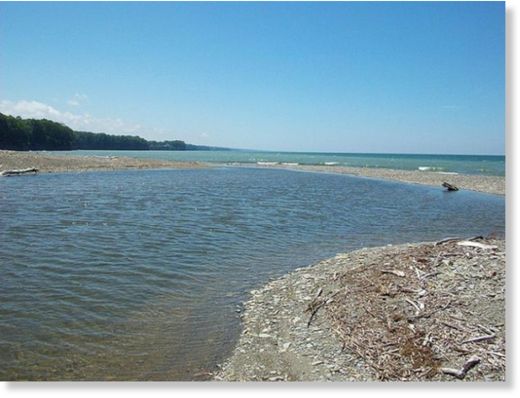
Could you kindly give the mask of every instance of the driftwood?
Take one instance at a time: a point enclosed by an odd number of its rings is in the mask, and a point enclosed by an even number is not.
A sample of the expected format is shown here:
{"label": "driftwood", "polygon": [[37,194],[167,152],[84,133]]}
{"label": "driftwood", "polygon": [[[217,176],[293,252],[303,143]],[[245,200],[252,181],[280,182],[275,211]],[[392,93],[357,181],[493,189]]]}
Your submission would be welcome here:
{"label": "driftwood", "polygon": [[491,335],[480,336],[463,341],[461,344],[471,343],[475,343],[483,341],[491,340],[495,338],[496,336],[495,334],[491,334]]}
{"label": "driftwood", "polygon": [[448,237],[436,242],[434,245],[435,246],[437,246],[446,243],[454,241],[457,241],[461,239],[462,238],[456,237]]}
{"label": "driftwood", "polygon": [[305,312],[310,312],[311,314],[309,319],[307,323],[307,327],[310,327],[313,319],[317,313],[320,308],[331,303],[336,295],[340,292],[339,290],[332,294],[328,298],[319,299],[323,291],[321,287],[316,296],[313,300],[308,306]]}
{"label": "driftwood", "polygon": [[399,270],[388,270],[384,269],[386,270],[381,270],[381,273],[391,274],[395,275],[399,277],[404,277],[405,275],[405,273],[403,271]]}
{"label": "driftwood", "polygon": [[453,185],[446,182],[443,182],[442,186],[448,189],[446,190],[449,191],[458,191],[459,189],[459,188]]}
{"label": "driftwood", "polygon": [[457,245],[462,246],[473,247],[483,249],[495,249],[498,247],[494,245],[489,245],[477,242],[467,241],[461,241],[457,243]]}
{"label": "driftwood", "polygon": [[459,379],[463,379],[466,376],[467,372],[480,363],[480,359],[477,356],[473,356],[467,360],[461,369],[443,368],[441,368],[441,371],[446,374],[454,376]]}
{"label": "driftwood", "polygon": [[[462,238],[458,237],[448,237],[436,242],[434,245],[435,246],[454,241],[462,241]],[[477,236],[476,236],[466,239],[466,241],[472,241],[480,239],[483,239],[483,236],[479,235]]]}
{"label": "driftwood", "polygon": [[38,170],[37,168],[29,168],[25,169],[21,169],[7,170],[0,172],[1,177],[2,176],[14,176],[30,174],[35,174],[39,171]]}

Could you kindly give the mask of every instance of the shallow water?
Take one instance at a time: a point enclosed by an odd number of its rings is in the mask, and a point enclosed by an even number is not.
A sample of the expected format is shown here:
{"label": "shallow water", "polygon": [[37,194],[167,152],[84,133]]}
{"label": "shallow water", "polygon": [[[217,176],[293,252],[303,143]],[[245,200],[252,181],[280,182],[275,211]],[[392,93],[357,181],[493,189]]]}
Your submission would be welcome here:
{"label": "shallow water", "polygon": [[470,192],[446,193],[436,188],[330,174],[261,169],[218,168],[203,170],[161,170],[60,174],[43,174],[36,177],[2,178],[0,186],[0,379],[143,379],[184,380],[201,379],[229,354],[241,328],[235,307],[245,300],[249,291],[293,269],[353,248],[394,243],[437,240],[447,236],[469,236],[492,233],[504,234],[504,197]]}

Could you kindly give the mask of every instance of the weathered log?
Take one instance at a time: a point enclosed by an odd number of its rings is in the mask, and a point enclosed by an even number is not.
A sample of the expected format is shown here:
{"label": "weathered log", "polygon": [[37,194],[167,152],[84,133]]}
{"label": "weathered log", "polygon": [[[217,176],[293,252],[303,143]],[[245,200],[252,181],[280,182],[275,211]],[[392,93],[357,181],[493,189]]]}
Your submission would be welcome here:
{"label": "weathered log", "polygon": [[[462,238],[458,237],[448,237],[436,242],[434,245],[435,246],[454,241],[462,241]],[[466,241],[473,241],[479,239],[483,239],[483,236],[479,235],[477,236],[476,236],[466,239]]]}
{"label": "weathered log", "polygon": [[461,240],[461,238],[457,237],[448,237],[436,242],[434,245],[435,246],[436,246],[449,242]]}
{"label": "weathered log", "polygon": [[473,247],[482,249],[486,250],[487,249],[497,249],[497,246],[495,245],[489,245],[477,242],[469,241],[461,241],[456,243],[459,246]]}
{"label": "weathered log", "polygon": [[5,170],[1,172],[0,173],[1,176],[15,176],[29,174],[35,174],[39,171],[38,170],[37,168],[29,168],[25,169],[19,169],[9,170]]}
{"label": "weathered log", "polygon": [[453,185],[446,182],[443,182],[442,186],[448,189],[446,190],[449,191],[458,191],[459,189],[459,188]]}
{"label": "weathered log", "polygon": [[38,171],[38,169],[34,167],[27,169],[9,170],[5,170],[1,172],[0,171],[0,176],[9,177],[22,175],[27,174],[36,174]]}

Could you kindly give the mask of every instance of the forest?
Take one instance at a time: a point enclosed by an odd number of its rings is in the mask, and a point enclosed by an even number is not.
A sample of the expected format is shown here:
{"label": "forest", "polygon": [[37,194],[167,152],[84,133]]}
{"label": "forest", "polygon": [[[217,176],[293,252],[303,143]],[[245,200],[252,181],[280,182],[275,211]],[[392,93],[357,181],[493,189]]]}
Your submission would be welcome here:
{"label": "forest", "polygon": [[114,135],[81,131],[75,131],[63,124],[45,119],[25,119],[0,113],[0,149],[13,150],[75,150],[79,149],[88,150],[206,150],[225,149],[212,147],[187,144],[182,140],[160,141],[149,141],[138,136],[126,135]]}

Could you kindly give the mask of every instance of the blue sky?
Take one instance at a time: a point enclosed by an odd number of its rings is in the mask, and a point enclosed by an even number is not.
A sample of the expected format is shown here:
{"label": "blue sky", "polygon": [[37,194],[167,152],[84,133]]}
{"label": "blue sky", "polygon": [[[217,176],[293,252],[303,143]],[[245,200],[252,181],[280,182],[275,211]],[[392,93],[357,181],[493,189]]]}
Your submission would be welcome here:
{"label": "blue sky", "polygon": [[191,143],[255,149],[307,151],[504,154],[505,73],[504,2],[329,3],[72,3],[0,3],[0,112],[58,120],[80,130],[138,134],[149,139],[182,139]]}

